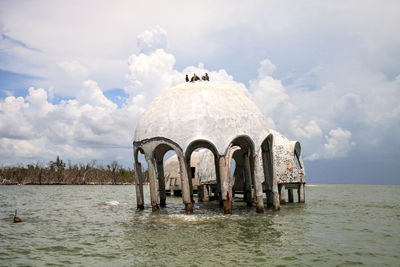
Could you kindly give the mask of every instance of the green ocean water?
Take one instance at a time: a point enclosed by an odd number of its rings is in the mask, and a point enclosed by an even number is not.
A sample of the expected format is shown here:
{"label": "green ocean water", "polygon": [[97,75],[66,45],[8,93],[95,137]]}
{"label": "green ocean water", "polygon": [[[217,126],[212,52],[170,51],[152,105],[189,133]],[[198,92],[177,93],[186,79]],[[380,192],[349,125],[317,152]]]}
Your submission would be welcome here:
{"label": "green ocean water", "polygon": [[[135,186],[0,186],[0,266],[178,266],[346,266],[351,265],[400,266],[400,186],[344,185],[306,185],[306,204],[293,203],[282,206],[278,213],[267,209],[264,214],[257,214],[254,208],[247,208],[240,199],[234,199],[232,215],[224,215],[217,202],[195,204],[195,215],[185,215],[181,197],[167,197],[167,208],[153,214],[148,204],[143,212],[136,211]],[[26,221],[16,224],[12,222],[14,209],[18,209],[18,215]],[[149,204],[148,187],[145,200]]]}

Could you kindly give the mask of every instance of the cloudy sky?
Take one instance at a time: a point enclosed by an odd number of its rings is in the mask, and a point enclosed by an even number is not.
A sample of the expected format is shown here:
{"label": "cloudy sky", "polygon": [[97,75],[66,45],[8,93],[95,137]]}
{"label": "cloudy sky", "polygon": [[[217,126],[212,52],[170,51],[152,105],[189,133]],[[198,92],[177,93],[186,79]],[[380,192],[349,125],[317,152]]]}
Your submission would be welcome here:
{"label": "cloudy sky", "polygon": [[268,119],[270,127],[301,143],[308,181],[318,183],[351,183],[400,184],[397,166],[400,160],[400,1],[115,1],[0,1],[0,167],[34,162],[47,163],[58,155],[66,161],[86,163],[94,159],[102,165],[115,160],[127,167],[132,167],[132,142],[134,130],[141,113],[152,99],[163,90],[183,82],[184,74],[208,72],[213,80],[225,80],[253,99]]}

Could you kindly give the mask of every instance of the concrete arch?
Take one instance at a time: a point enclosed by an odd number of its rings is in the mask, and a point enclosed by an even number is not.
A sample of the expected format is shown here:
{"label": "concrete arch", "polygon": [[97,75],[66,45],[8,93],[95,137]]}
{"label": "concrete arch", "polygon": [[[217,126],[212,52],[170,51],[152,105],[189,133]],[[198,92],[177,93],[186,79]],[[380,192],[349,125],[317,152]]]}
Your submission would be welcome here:
{"label": "concrete arch", "polygon": [[[134,142],[134,147],[137,151],[140,148],[143,152],[144,151],[149,168],[149,172],[150,190],[152,210],[155,211],[159,210],[159,203],[164,207],[166,198],[165,193],[165,183],[163,171],[163,158],[166,152],[173,149],[177,155],[179,163],[181,181],[182,195],[183,201],[187,213],[192,213],[193,209],[192,202],[190,198],[190,189],[188,175],[188,167],[186,164],[183,152],[179,145],[167,138],[158,137],[156,138],[147,139],[140,142]],[[143,189],[138,188],[143,200]],[[136,155],[135,161],[137,158],[137,152]]]}
{"label": "concrete arch", "polygon": [[[238,135],[230,141],[224,155],[219,158],[219,166],[221,190],[222,199],[225,213],[232,213],[232,201],[234,180],[231,180],[230,174],[231,158],[236,155],[236,161],[240,163],[236,167],[242,169],[234,171],[237,173],[242,173],[244,178],[244,197],[248,206],[252,206],[252,184],[254,188],[254,192],[262,192],[257,201],[257,212],[263,212],[262,187],[261,181],[255,181],[255,173],[254,169],[256,165],[255,146],[253,140],[247,135]],[[239,155],[243,158],[238,159]]]}
{"label": "concrete arch", "polygon": [[227,155],[229,149],[233,146],[238,146],[242,149],[243,153],[246,153],[250,151],[250,155],[254,156],[255,154],[255,144],[253,140],[247,135],[239,135],[232,139],[231,141],[225,152],[225,155]]}
{"label": "concrete arch", "polygon": [[205,139],[197,139],[193,141],[187,146],[185,153],[185,159],[189,159],[188,158],[195,149],[200,148],[205,148],[210,150],[214,155],[218,156],[218,151],[214,144],[210,141]]}
{"label": "concrete arch", "polygon": [[[209,149],[214,155],[215,162],[215,166],[217,185],[217,193],[220,197],[220,180],[218,168],[218,162],[219,156],[218,151],[214,144],[210,141],[205,139],[199,139],[192,141],[187,147],[187,148],[185,152],[185,162],[187,167],[188,165],[188,177],[191,177],[190,168],[190,159],[192,152],[198,148],[202,148]],[[192,179],[189,178],[190,194],[191,201],[194,202],[193,193],[193,188]]]}

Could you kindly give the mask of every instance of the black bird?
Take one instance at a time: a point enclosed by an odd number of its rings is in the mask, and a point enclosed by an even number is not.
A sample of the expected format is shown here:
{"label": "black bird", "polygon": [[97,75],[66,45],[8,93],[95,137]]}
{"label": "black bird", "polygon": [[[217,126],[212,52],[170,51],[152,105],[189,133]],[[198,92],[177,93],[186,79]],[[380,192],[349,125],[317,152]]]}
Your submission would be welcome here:
{"label": "black bird", "polygon": [[22,220],[21,218],[16,216],[17,214],[17,210],[15,210],[14,219],[13,217],[13,222],[16,223],[23,222],[23,218]]}
{"label": "black bird", "polygon": [[206,72],[204,76],[202,76],[202,80],[207,81],[209,81],[209,77],[207,73]]}
{"label": "black bird", "polygon": [[185,77],[186,82],[189,82],[189,79],[187,73],[186,75],[186,79]]}

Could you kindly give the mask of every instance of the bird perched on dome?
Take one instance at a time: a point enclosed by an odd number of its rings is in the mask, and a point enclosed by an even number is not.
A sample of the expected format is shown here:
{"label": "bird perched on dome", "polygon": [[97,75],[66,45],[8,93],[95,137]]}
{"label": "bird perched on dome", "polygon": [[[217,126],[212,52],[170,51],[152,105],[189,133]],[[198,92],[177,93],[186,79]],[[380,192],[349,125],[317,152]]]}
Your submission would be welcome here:
{"label": "bird perched on dome", "polygon": [[204,76],[202,76],[202,80],[207,81],[209,81],[209,77],[207,73],[206,72]]}

